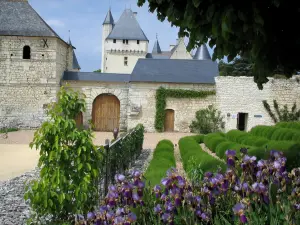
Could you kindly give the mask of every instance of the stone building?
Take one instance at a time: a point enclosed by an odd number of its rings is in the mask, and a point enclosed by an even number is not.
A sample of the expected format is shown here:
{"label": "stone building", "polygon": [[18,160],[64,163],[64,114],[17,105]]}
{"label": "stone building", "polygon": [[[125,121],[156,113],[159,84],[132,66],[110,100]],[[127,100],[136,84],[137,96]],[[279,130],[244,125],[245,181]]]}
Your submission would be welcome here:
{"label": "stone building", "polygon": [[299,77],[287,80],[272,80],[268,83],[263,91],[259,91],[251,78],[218,77],[218,64],[212,61],[206,46],[202,45],[197,49],[195,54],[188,52],[183,39],[179,38],[175,45],[171,45],[167,51],[163,51],[157,39],[151,52],[148,51],[148,39],[138,23],[136,14],[129,9],[125,9],[119,20],[115,23],[110,9],[103,23],[102,44],[102,73],[80,72],[80,67],[71,41],[67,42],[61,39],[55,32],[34,10],[29,4],[27,0],[0,0],[0,128],[5,127],[36,128],[46,119],[44,108],[51,102],[56,100],[56,95],[61,85],[68,84],[72,88],[86,94],[87,110],[78,116],[77,122],[86,125],[91,119],[97,131],[112,131],[116,126],[123,130],[129,129],[140,123],[144,123],[146,131],[155,132],[156,98],[157,91],[160,87],[175,90],[215,91],[217,95],[210,95],[205,98],[166,98],[164,131],[172,131],[189,132],[189,126],[197,111],[212,104],[216,104],[226,119],[226,130],[238,128],[242,130],[247,130],[258,124],[272,124],[271,120],[262,107],[262,100],[271,101],[276,98],[280,103],[287,102],[299,101]]}

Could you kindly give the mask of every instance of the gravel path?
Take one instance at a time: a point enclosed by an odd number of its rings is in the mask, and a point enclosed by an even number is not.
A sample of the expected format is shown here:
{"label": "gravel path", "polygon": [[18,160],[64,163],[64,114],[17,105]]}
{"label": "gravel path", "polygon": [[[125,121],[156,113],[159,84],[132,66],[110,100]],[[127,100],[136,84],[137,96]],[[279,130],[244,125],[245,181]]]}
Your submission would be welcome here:
{"label": "gravel path", "polygon": [[[26,220],[30,215],[30,209],[27,201],[27,204],[23,198],[25,191],[25,183],[31,180],[38,178],[39,174],[39,170],[36,168],[35,170],[26,173],[22,175],[7,181],[0,182],[0,225],[22,225],[26,224]],[[141,154],[138,158],[133,164],[131,169],[136,170],[140,170],[138,171],[144,172],[148,166],[151,160],[154,152],[150,149],[144,149]]]}
{"label": "gravel path", "polygon": [[215,154],[217,153],[212,152],[210,149],[209,150],[203,142],[201,145],[200,143],[200,145],[203,150],[204,151],[208,153],[215,158],[221,161],[225,161],[221,159]]}
{"label": "gravel path", "polygon": [[182,161],[180,153],[179,147],[177,144],[174,149],[174,153],[176,164],[176,168],[178,172],[181,176],[186,178],[187,179],[186,173],[183,167]]}

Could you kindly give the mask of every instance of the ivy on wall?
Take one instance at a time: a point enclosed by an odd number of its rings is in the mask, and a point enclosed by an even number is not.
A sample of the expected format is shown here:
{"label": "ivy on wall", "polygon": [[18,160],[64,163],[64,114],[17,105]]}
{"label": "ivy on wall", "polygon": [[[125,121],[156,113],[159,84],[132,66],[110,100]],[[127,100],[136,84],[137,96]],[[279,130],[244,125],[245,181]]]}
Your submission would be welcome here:
{"label": "ivy on wall", "polygon": [[192,90],[172,89],[168,89],[161,87],[156,91],[156,108],[155,125],[155,129],[159,132],[163,132],[164,128],[165,115],[166,99],[169,98],[204,98],[210,95],[215,95],[215,91],[198,91]]}

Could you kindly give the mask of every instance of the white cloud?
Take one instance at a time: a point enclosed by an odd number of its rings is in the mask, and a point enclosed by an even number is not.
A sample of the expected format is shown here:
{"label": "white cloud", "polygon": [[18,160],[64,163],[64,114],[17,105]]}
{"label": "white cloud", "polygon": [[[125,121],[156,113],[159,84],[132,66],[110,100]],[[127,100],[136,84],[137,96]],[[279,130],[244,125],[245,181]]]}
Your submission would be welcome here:
{"label": "white cloud", "polygon": [[50,20],[46,20],[47,24],[51,26],[58,27],[64,27],[65,26],[64,22],[60,21],[62,20],[52,19],[48,19]]}

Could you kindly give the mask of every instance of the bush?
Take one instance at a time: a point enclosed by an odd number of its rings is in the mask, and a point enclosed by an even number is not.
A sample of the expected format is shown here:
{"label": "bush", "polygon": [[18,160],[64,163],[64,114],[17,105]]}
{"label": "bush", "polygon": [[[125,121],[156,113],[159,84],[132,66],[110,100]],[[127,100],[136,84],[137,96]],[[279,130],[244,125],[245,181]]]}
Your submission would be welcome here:
{"label": "bush", "polygon": [[193,138],[198,142],[196,143],[202,144],[200,143],[204,143],[204,141],[205,135],[192,135],[194,136],[189,136]]}
{"label": "bush", "polygon": [[224,162],[217,159],[202,150],[201,146],[192,138],[190,137],[185,137],[180,139],[179,144],[180,152],[184,168],[187,172],[192,170],[190,162],[193,160],[199,165],[200,163],[200,166],[203,172],[210,171],[216,171],[219,167],[223,170],[225,170],[226,166]]}
{"label": "bush", "polygon": [[267,138],[255,136],[247,135],[249,136],[245,136],[241,142],[239,142],[240,144],[252,146],[260,147],[265,145],[269,140]]}
{"label": "bush", "polygon": [[226,159],[225,151],[226,152],[228,150],[236,150],[236,156],[239,157],[240,155],[240,150],[241,148],[245,148],[250,147],[245,145],[239,144],[234,142],[226,141],[227,142],[223,142],[217,146],[216,150],[216,154],[219,158]]}
{"label": "bush", "polygon": [[152,159],[148,168],[145,174],[146,181],[150,183],[151,187],[157,184],[160,184],[161,180],[164,176],[165,175],[167,170],[172,167],[176,167],[175,159],[174,154],[174,146],[172,142],[168,140],[161,140],[157,145],[154,151],[153,155],[153,159]]}
{"label": "bush", "polygon": [[87,213],[92,207],[97,204],[98,198],[99,170],[102,161],[101,154],[93,143],[92,130],[89,128],[85,130],[76,127],[75,116],[81,111],[85,111],[85,102],[78,92],[74,92],[71,90],[66,90],[62,87],[58,94],[58,101],[52,105],[47,113],[51,119],[43,124],[35,133],[33,141],[30,145],[32,149],[35,146],[40,152],[40,156],[38,165],[41,169],[40,174],[40,179],[32,181],[26,189],[25,199],[30,199],[30,207],[40,216],[53,216],[54,220],[61,221],[73,216],[76,213]]}
{"label": "bush", "polygon": [[237,130],[232,130],[228,132],[227,131],[226,138],[229,140],[234,142],[238,142],[237,140],[242,138],[248,135],[249,134],[243,131]]}
{"label": "bush", "polygon": [[228,140],[219,133],[211,133],[213,134],[209,134],[205,136],[204,141],[204,142],[206,146],[207,147],[213,152],[217,151],[216,150],[216,147],[221,143],[226,141]]}
{"label": "bush", "polygon": [[225,122],[223,121],[223,117],[221,116],[221,112],[216,109],[211,105],[206,109],[202,109],[196,112],[196,120],[191,122],[193,123],[190,126],[191,132],[196,133],[206,134],[221,131],[225,126]]}
{"label": "bush", "polygon": [[276,124],[276,127],[286,128],[298,130],[300,131],[300,122],[280,122]]}

